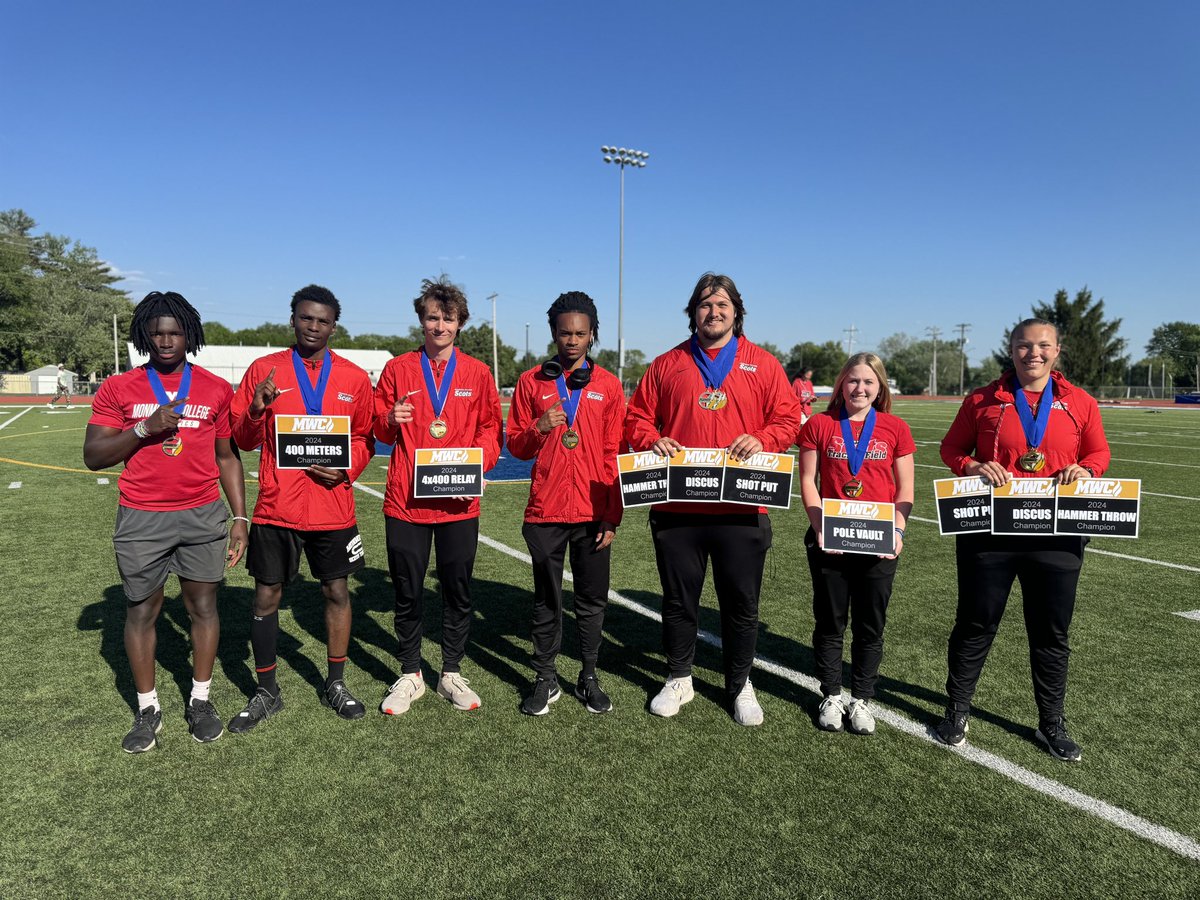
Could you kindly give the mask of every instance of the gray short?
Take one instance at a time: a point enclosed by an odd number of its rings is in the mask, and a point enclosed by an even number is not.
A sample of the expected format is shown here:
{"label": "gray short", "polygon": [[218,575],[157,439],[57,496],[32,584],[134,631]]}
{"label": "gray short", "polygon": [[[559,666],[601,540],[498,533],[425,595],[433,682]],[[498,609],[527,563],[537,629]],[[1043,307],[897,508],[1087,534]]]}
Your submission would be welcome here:
{"label": "gray short", "polygon": [[181,578],[201,582],[220,582],[224,578],[228,532],[228,514],[224,501],[218,500],[210,504],[192,509],[173,511],[148,511],[119,506],[113,540],[119,570],[127,598],[132,603],[143,601],[165,585],[168,575],[173,572]]}

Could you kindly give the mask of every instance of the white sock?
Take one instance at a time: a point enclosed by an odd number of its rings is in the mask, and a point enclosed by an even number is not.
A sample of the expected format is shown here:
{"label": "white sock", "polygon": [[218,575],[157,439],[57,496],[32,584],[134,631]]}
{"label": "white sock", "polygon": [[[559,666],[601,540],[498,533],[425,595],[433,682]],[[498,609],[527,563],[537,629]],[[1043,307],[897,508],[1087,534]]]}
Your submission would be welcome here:
{"label": "white sock", "polygon": [[137,706],[139,711],[151,706],[157,711],[161,710],[161,706],[157,694],[156,690],[152,689],[150,692],[146,693],[137,692]]}
{"label": "white sock", "polygon": [[193,679],[192,683],[191,700],[207,701],[209,698],[209,692],[212,679],[211,678],[204,681],[200,681]]}

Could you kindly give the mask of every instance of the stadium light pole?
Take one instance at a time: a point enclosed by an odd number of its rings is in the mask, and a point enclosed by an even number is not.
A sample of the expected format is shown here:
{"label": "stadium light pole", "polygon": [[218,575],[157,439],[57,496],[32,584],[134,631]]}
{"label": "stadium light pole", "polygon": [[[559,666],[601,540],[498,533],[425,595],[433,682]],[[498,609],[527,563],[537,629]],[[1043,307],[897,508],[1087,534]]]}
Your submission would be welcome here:
{"label": "stadium light pole", "polygon": [[624,171],[626,166],[645,168],[649,152],[607,145],[600,147],[605,164],[616,164],[620,170],[619,252],[618,299],[618,350],[617,373],[618,379],[624,389],[623,373],[625,349],[623,335],[623,243],[624,201]]}
{"label": "stadium light pole", "polygon": [[525,322],[525,352],[524,363],[527,367],[530,363],[529,336],[530,322]]}

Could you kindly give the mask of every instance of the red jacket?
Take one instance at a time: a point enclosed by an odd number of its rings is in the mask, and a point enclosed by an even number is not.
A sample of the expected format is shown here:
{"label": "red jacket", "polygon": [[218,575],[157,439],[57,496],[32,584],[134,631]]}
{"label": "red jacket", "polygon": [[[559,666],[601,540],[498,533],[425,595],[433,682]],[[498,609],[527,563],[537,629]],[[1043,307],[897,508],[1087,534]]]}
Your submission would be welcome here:
{"label": "red jacket", "polygon": [[1012,390],[1014,375],[1009,371],[987,386],[975,390],[967,396],[941,445],[941,458],[956,475],[963,476],[967,464],[973,460],[980,462],[996,461],[1016,477],[1051,477],[1072,463],[1087,467],[1098,477],[1107,469],[1111,456],[1097,403],[1088,393],[1070,384],[1059,371],[1051,372],[1054,399],[1045,434],[1039,449],[1046,456],[1046,464],[1042,471],[1034,473],[1022,471],[1017,465],[1018,458],[1029,448],[1015,405]]}
{"label": "red jacket", "polygon": [[[259,468],[259,492],[254,514],[255,522],[305,531],[328,531],[351,527],[357,523],[352,483],[364,470],[373,454],[373,444],[370,437],[372,417],[372,389],[367,372],[330,350],[332,369],[323,399],[322,414],[350,416],[351,433],[351,466],[347,473],[349,480],[329,489],[315,481],[302,470],[277,469],[274,421],[276,414],[304,415],[306,410],[292,362],[291,348],[259,358],[251,365],[244,375],[231,404],[232,433],[236,444],[245,452],[261,445]],[[266,377],[275,368],[274,383],[283,392],[257,420],[251,416],[250,408],[257,385]],[[324,354],[304,363],[313,386]]]}
{"label": "red jacket", "polygon": [[619,526],[623,512],[618,482],[616,456],[621,450],[625,412],[624,392],[616,376],[593,365],[591,382],[579,392],[579,406],[573,429],[580,435],[580,443],[572,450],[560,443],[567,426],[558,426],[545,436],[535,427],[538,419],[559,400],[556,380],[543,375],[540,366],[525,372],[519,377],[510,406],[507,428],[507,444],[513,456],[522,459],[534,459],[530,495],[524,518],[525,522],[548,523],[575,523],[600,521]]}
{"label": "red jacket", "polygon": [[[726,448],[741,434],[748,433],[759,439],[765,452],[785,452],[800,430],[800,405],[777,358],[743,337],[739,341],[734,363],[722,386],[728,397],[727,406],[713,412],[699,407],[699,397],[707,388],[691,354],[689,340],[655,358],[643,376],[627,409],[624,437],[634,452],[646,450],[664,435],[689,448]],[[672,512],[723,514],[749,511],[745,505],[722,503],[667,503],[655,505],[654,509]]]}
{"label": "red jacket", "polygon": [[797,378],[792,385],[794,391],[801,404],[801,411],[806,416],[812,416],[812,402],[815,397],[814,389],[812,381],[807,381],[802,378]]}
{"label": "red jacket", "polygon": [[[440,416],[449,429],[442,439],[433,438],[428,429],[435,416],[421,366],[422,348],[390,359],[381,372],[375,391],[375,436],[382,442],[395,444],[389,462],[383,509],[385,515],[416,524],[433,524],[479,517],[480,499],[413,499],[414,450],[424,448],[482,448],[484,472],[491,469],[499,458],[501,434],[501,415],[499,399],[491,371],[484,363],[456,349],[457,360],[453,383]],[[398,398],[415,391],[409,399],[414,406],[413,421],[395,429],[388,424],[388,415]],[[446,365],[435,361],[432,365],[438,387]]]}

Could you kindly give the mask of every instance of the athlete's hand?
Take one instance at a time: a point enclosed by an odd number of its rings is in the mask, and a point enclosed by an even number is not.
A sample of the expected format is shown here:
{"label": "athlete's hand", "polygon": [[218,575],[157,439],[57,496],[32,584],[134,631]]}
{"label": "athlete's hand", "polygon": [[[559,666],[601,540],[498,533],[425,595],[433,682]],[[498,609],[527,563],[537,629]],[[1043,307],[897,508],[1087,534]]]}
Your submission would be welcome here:
{"label": "athlete's hand", "polygon": [[993,486],[1001,486],[1009,482],[1012,478],[1012,474],[995,461],[981,462],[973,460],[965,466],[965,476],[978,476]]}
{"label": "athlete's hand", "polygon": [[183,397],[158,407],[145,421],[147,430],[150,435],[155,435],[167,432],[175,432],[182,415],[173,408],[177,406],[182,407],[186,404],[188,397]]}
{"label": "athlete's hand", "polygon": [[683,446],[672,438],[664,436],[654,443],[650,449],[658,455],[669,458],[674,456],[683,449]]}
{"label": "athlete's hand", "polygon": [[595,543],[593,550],[596,552],[603,550],[611,545],[615,537],[615,530],[616,526],[610,523],[601,521],[599,525],[599,530],[596,536]]}
{"label": "athlete's hand", "polygon": [[762,442],[751,434],[742,434],[735,439],[728,449],[730,456],[739,461],[744,461],[754,454],[762,451],[763,447]]}
{"label": "athlete's hand", "polygon": [[904,543],[904,538],[899,533],[895,533],[895,552],[892,554],[881,554],[879,558],[888,559],[896,559],[901,554]]}
{"label": "athlete's hand", "polygon": [[271,405],[281,392],[274,383],[275,367],[273,367],[265,379],[256,386],[254,396],[250,406],[250,412],[256,418],[262,415],[266,408]]}
{"label": "athlete's hand", "polygon": [[413,413],[416,406],[408,399],[418,391],[410,391],[399,398],[389,412],[388,419],[389,426],[396,428],[403,424],[409,423],[413,421]]}
{"label": "athlete's hand", "polygon": [[317,465],[310,465],[304,471],[316,481],[326,487],[330,488],[338,486],[344,482],[348,482],[348,474],[346,470],[340,469],[334,469]]}
{"label": "athlete's hand", "polygon": [[227,568],[233,568],[242,558],[248,545],[248,528],[245,522],[235,518],[231,526],[226,554],[227,562]]}
{"label": "athlete's hand", "polygon": [[1076,464],[1069,464],[1055,476],[1057,483],[1062,484],[1068,484],[1072,483],[1080,478],[1088,478],[1092,477],[1091,473],[1086,469]]}
{"label": "athlete's hand", "polygon": [[539,432],[544,435],[548,434],[556,427],[567,424],[567,416],[561,407],[563,402],[562,397],[547,409],[537,421],[536,426]]}

